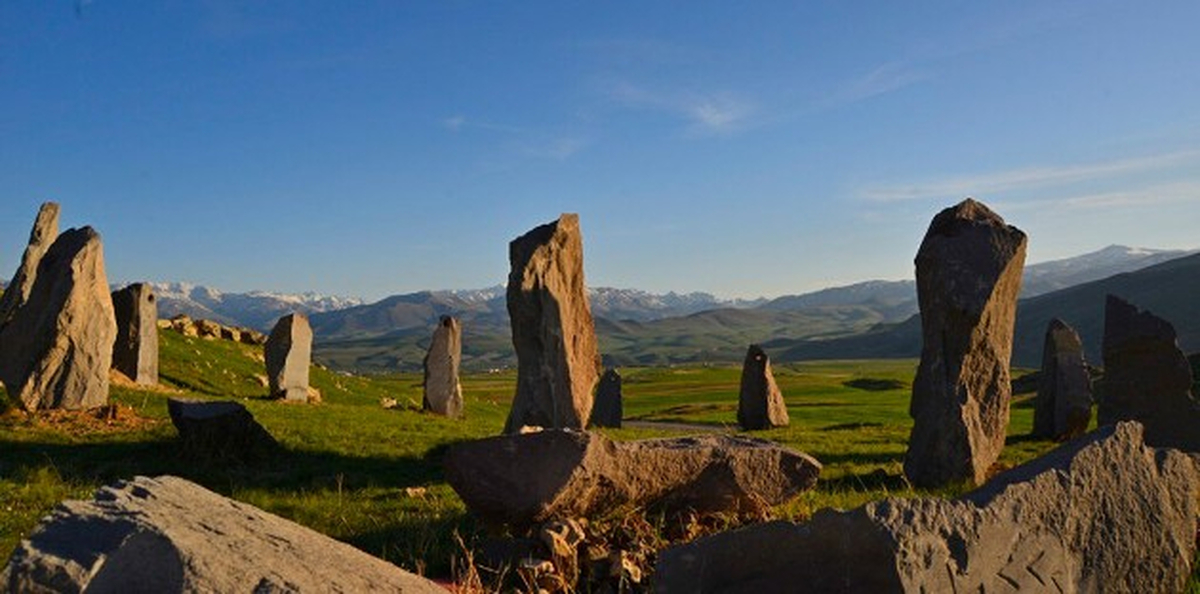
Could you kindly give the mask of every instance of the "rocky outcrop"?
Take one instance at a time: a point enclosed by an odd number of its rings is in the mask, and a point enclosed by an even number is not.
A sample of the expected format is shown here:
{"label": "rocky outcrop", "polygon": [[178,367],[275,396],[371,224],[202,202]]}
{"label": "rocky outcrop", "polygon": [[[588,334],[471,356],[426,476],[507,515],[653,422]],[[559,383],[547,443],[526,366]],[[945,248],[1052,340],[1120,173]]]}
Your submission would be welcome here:
{"label": "rocky outcrop", "polygon": [[1194,461],[1175,450],[1156,450],[1144,446],[1140,424],[1124,423],[1096,431],[1043,457],[995,477],[986,487],[957,500],[927,499],[886,499],[846,512],[823,508],[808,523],[771,522],[712,536],[662,551],[655,575],[655,592],[756,592],[794,589],[809,592],[1111,592],[1182,591],[1194,557],[1197,498],[1200,488]]}
{"label": "rocky outcrop", "polygon": [[433,334],[430,345],[424,360],[423,409],[444,416],[455,418],[462,417],[464,404],[462,390],[459,378],[459,366],[461,359],[461,324],[452,316],[442,316]]}
{"label": "rocky outcrop", "polygon": [[691,508],[700,511],[740,511],[781,503],[815,485],[821,466],[815,459],[764,440],[727,435],[614,442],[597,433],[568,430],[548,430],[520,435],[510,434],[451,446],[445,456],[446,478],[471,512],[487,521],[523,525],[554,519],[602,514],[624,506],[660,506],[667,509]]}
{"label": "rocky outcrop", "polygon": [[251,329],[241,327],[225,326],[210,320],[195,320],[184,314],[173,316],[169,321],[160,322],[160,327],[173,330],[185,336],[200,337],[203,329],[204,338],[227,340],[250,345],[264,345],[267,339],[267,335]]}
{"label": "rocky outcrop", "polygon": [[614,369],[609,368],[600,378],[590,419],[590,427],[603,427],[618,428],[622,427],[623,413],[622,378],[619,373]]}
{"label": "rocky outcrop", "polygon": [[1009,418],[1010,378],[1009,370],[1017,296],[1020,290],[1027,236],[980,203],[970,199],[939,213],[933,220],[916,256],[916,275],[923,336],[922,356],[913,385],[910,413],[914,420],[904,467],[908,479],[916,486],[934,487],[956,482],[981,483],[1003,447]]}
{"label": "rocky outcrop", "polygon": [[169,398],[168,411],[172,422],[178,432],[182,450],[188,458],[204,462],[234,461],[248,462],[266,458],[277,449],[277,442],[253,417],[251,413],[241,404],[233,401],[210,401]]}
{"label": "rocky outcrop", "polygon": [[133,283],[111,294],[117,326],[117,336],[113,346],[113,367],[138,384],[145,385],[155,385],[158,381],[158,332],[156,300],[150,285],[143,283]]}
{"label": "rocky outcrop", "polygon": [[0,589],[13,592],[369,592],[445,593],[439,586],[341,542],[247,504],[228,499],[181,478],[162,476],[154,478],[138,477],[100,489],[91,501],[67,501],[57,507],[16,549],[0,577]]}
{"label": "rocky outcrop", "polygon": [[774,379],[769,358],[759,345],[751,344],[745,358],[742,371],[740,392],[737,415],[739,425],[746,430],[759,430],[787,426],[789,422],[788,412],[782,395]]}
{"label": "rocky outcrop", "polygon": [[1158,447],[1172,447],[1200,453],[1200,411],[1191,393],[1193,380],[1191,366],[1178,346],[1175,330],[1170,323],[1115,296],[1109,295],[1106,302],[1103,348],[1105,371],[1098,409],[1098,422],[1103,425],[1125,420],[1135,420],[1144,424],[1147,443]]}
{"label": "rocky outcrop", "polygon": [[600,370],[600,362],[593,322],[585,287],[582,241],[577,214],[564,214],[556,221],[536,228],[511,242],[509,247],[511,268],[507,289],[507,304],[518,363],[517,389],[505,429],[505,433],[512,433],[524,426],[582,428],[587,426],[593,403],[593,390]]}
{"label": "rocky outcrop", "polygon": [[1084,358],[1082,341],[1077,333],[1063,321],[1056,318],[1049,323],[1045,336],[1042,365],[1038,387],[1032,435],[1040,437],[1062,440],[1078,437],[1085,432],[1091,420],[1093,399],[1090,375]]}
{"label": "rocky outcrop", "polygon": [[89,227],[67,230],[57,238],[38,263],[35,281],[24,304],[15,311],[10,321],[0,332],[0,376],[10,397],[18,401],[25,410],[54,409],[59,408],[73,410],[94,408],[107,403],[113,344],[117,333],[112,302],[106,278],[101,237]]}
{"label": "rocky outcrop", "polygon": [[28,299],[37,275],[37,271],[40,260],[59,235],[59,218],[60,208],[58,204],[53,202],[46,202],[41,205],[30,234],[29,239],[18,269],[0,297],[0,330],[10,322],[14,314]]}
{"label": "rocky outcrop", "polygon": [[313,335],[307,316],[301,313],[292,313],[284,316],[276,323],[265,344],[264,357],[271,396],[293,402],[307,402]]}

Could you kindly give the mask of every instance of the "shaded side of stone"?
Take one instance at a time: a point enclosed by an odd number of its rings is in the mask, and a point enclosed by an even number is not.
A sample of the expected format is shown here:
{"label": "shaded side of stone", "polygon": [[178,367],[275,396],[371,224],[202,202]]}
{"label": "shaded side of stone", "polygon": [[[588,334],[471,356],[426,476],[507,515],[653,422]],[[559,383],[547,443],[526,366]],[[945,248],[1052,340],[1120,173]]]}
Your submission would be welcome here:
{"label": "shaded side of stone", "polygon": [[461,357],[461,326],[458,320],[449,316],[442,316],[433,334],[429,348],[423,362],[424,373],[423,390],[423,409],[437,414],[454,418],[462,418],[464,405],[459,373]]}
{"label": "shaded side of stone", "polygon": [[158,380],[158,330],[156,298],[150,285],[145,283],[135,283],[112,293],[112,298],[117,326],[117,336],[113,346],[113,367],[137,383],[144,385],[156,385]]}
{"label": "shaded side of stone", "polygon": [[293,402],[307,402],[313,335],[307,316],[302,313],[293,313],[281,317],[273,328],[264,346],[264,357],[270,393],[274,397]]}
{"label": "shaded side of stone", "polygon": [[600,378],[590,421],[590,425],[594,427],[601,427],[620,428],[622,424],[623,414],[622,379],[619,373],[614,369],[609,368]]}
{"label": "shaded side of stone", "polygon": [[28,299],[37,275],[37,270],[42,257],[57,238],[59,234],[59,218],[60,208],[58,204],[53,202],[47,202],[42,204],[37,215],[18,269],[0,297],[0,330],[9,323],[15,313]]}
{"label": "shaded side of stone", "polygon": [[182,451],[191,459],[203,462],[235,461],[246,462],[264,459],[276,451],[278,443],[241,403],[230,401],[207,401],[170,398],[168,402],[168,411],[173,424],[178,432]]}
{"label": "shaded side of stone", "polygon": [[758,344],[750,345],[744,361],[740,385],[740,391],[737,418],[740,426],[746,430],[759,430],[787,426],[789,422],[788,412],[781,393],[773,377],[769,357]]}
{"label": "shaded side of stone", "polygon": [[1078,437],[1086,431],[1091,420],[1093,399],[1090,375],[1084,358],[1082,341],[1077,333],[1063,321],[1055,318],[1049,324],[1045,335],[1042,364],[1038,385],[1032,435],[1060,440]]}

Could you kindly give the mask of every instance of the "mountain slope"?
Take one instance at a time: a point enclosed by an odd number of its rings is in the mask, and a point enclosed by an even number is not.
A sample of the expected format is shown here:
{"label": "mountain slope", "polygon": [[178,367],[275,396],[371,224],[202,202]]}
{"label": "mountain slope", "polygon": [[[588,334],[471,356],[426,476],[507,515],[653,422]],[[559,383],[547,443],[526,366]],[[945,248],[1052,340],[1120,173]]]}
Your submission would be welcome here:
{"label": "mountain slope", "polygon": [[354,298],[325,296],[314,293],[306,293],[297,295],[272,293],[257,291],[246,293],[226,293],[207,287],[185,283],[150,283],[158,301],[158,314],[160,318],[168,318],[182,314],[198,319],[207,319],[230,325],[249,327],[263,331],[269,331],[279,317],[293,312],[314,313],[341,309],[361,304],[361,300]]}

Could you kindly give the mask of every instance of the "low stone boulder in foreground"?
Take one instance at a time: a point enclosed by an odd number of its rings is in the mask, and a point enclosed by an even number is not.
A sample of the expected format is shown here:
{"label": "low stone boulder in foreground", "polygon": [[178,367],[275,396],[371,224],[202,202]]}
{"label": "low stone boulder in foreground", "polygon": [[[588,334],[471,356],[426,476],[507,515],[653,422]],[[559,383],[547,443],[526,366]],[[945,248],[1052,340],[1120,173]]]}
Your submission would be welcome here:
{"label": "low stone boulder in foreground", "polygon": [[168,411],[172,421],[178,432],[185,455],[202,460],[235,460],[246,461],[266,456],[275,450],[277,442],[253,417],[251,413],[240,403],[229,401],[207,401],[170,398],[168,402]]}
{"label": "low stone boulder in foreground", "polygon": [[651,506],[702,511],[745,511],[763,504],[776,505],[814,486],[822,465],[811,457],[760,439],[726,435],[615,442],[597,433],[568,430],[549,430],[526,434],[504,435],[451,446],[445,458],[447,480],[473,513],[487,521],[523,525],[555,518],[593,516],[627,505]]}
{"label": "low stone boulder in foreground", "polygon": [[163,476],[155,478],[139,477],[100,489],[92,501],[67,501],[56,508],[28,538],[19,544],[0,577],[0,589],[13,592],[323,592],[380,592],[445,593],[437,585],[343,543],[249,505],[231,500],[178,477]]}
{"label": "low stone boulder in foreground", "polygon": [[1180,592],[1189,574],[1195,548],[1198,478],[1194,461],[1176,450],[1156,450],[1144,444],[1141,424],[1125,423],[1100,429],[1031,462],[997,476],[984,487],[957,500],[927,499],[885,499],[850,511],[820,510],[808,523],[772,522],[708,537],[662,552],[655,576],[655,592],[666,594],[685,592],[758,592],[784,590],[815,592]]}

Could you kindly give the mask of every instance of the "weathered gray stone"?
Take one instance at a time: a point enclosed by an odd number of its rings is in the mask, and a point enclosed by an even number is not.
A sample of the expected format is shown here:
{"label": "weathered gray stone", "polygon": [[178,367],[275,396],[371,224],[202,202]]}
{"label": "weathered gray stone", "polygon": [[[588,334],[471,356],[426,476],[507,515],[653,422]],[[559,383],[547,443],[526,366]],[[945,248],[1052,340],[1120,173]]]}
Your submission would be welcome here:
{"label": "weathered gray stone", "polygon": [[1115,296],[1109,295],[1106,302],[1103,350],[1105,370],[1098,410],[1098,422],[1103,425],[1125,420],[1135,420],[1144,424],[1147,443],[1159,447],[1172,447],[1192,452],[1200,452],[1200,411],[1191,393],[1193,378],[1190,364],[1178,346],[1176,332],[1170,323]]}
{"label": "weathered gray stone", "polygon": [[577,214],[564,214],[556,221],[536,228],[510,243],[510,272],[507,289],[507,304],[518,363],[517,389],[505,429],[507,434],[527,425],[550,427],[582,428],[587,426],[593,403],[593,389],[599,374],[600,362],[584,277],[582,242]]}
{"label": "weathered gray stone", "polygon": [[958,500],[926,499],[884,499],[850,511],[819,510],[808,523],[770,522],[708,537],[661,552],[656,570],[654,591],[664,594],[683,592],[756,592],[786,590],[813,592],[1180,592],[1194,559],[1197,504],[1200,486],[1194,461],[1176,450],[1154,450],[1143,445],[1141,425],[1124,423],[1102,428],[1043,457],[995,477],[992,482]]}
{"label": "weathered gray stone", "polygon": [[308,396],[309,370],[313,337],[307,316],[302,313],[287,314],[279,319],[265,343],[264,356],[269,385],[270,394],[274,397],[294,402],[307,402]]}
{"label": "weathered gray stone", "polygon": [[223,328],[220,323],[214,321],[203,319],[193,321],[198,336],[202,338],[216,339],[221,337],[221,332]]}
{"label": "weathered gray stone", "polygon": [[267,593],[340,592],[393,592],[445,594],[438,585],[319,533],[251,506],[219,495],[183,479],[171,476],[139,477],[100,489],[91,501],[68,501],[60,504],[14,552],[0,578],[0,589],[13,592],[85,592],[98,594],[137,592],[244,592]]}
{"label": "weathered gray stone", "polygon": [[450,316],[442,316],[433,334],[429,348],[424,359],[423,409],[437,414],[453,418],[462,418],[464,404],[462,390],[459,378],[459,368],[461,357],[461,326],[458,320]]}
{"label": "weathered gray stone", "polygon": [[158,325],[156,300],[151,285],[143,283],[134,283],[112,293],[112,298],[117,326],[117,336],[113,346],[113,367],[138,384],[155,385],[158,381]]}
{"label": "weathered gray stone", "polygon": [[46,202],[41,205],[30,234],[29,240],[18,269],[0,297],[0,330],[11,320],[15,313],[28,299],[36,278],[39,261],[59,235],[59,204],[52,202]]}
{"label": "weathered gray stone", "polygon": [[623,412],[622,379],[619,373],[614,369],[608,369],[600,378],[590,419],[590,426],[599,427],[619,428],[622,426]]}
{"label": "weathered gray stone", "polygon": [[1037,395],[1032,435],[1063,440],[1077,437],[1085,432],[1091,420],[1093,399],[1090,375],[1084,358],[1082,341],[1077,333],[1063,321],[1056,318],[1049,323],[1045,336],[1042,365]]}
{"label": "weathered gray stone", "polygon": [[769,357],[758,344],[751,344],[747,352],[742,369],[740,392],[737,415],[739,425],[746,430],[759,430],[787,426],[789,422],[788,412],[782,395],[773,377]]}
{"label": "weathered gray stone", "polygon": [[670,509],[692,508],[701,511],[739,511],[781,503],[814,486],[822,466],[815,459],[764,440],[727,435],[614,442],[597,433],[568,430],[547,430],[524,434],[509,434],[451,446],[445,456],[446,479],[473,513],[488,521],[524,525],[548,520],[602,514],[624,506],[660,506]]}
{"label": "weathered gray stone", "polygon": [[265,458],[276,450],[277,442],[253,417],[251,413],[241,404],[233,401],[211,401],[170,398],[168,402],[168,413],[179,434],[183,452],[192,459],[204,462],[231,461],[249,462]]}
{"label": "weathered gray stone", "polygon": [[58,408],[73,410],[94,408],[107,403],[113,344],[117,332],[112,302],[106,278],[101,240],[99,235],[89,227],[67,230],[59,236],[39,261],[35,280],[27,299],[0,333],[0,375],[9,395],[27,411]]}
{"label": "weathered gray stone", "polygon": [[1025,257],[1026,236],[982,204],[970,198],[939,213],[933,220],[916,256],[916,277],[923,335],[922,355],[913,386],[910,412],[914,422],[904,466],[908,479],[916,486],[934,487],[956,482],[982,483],[1005,443],[1011,393],[1009,370],[1016,305]]}

